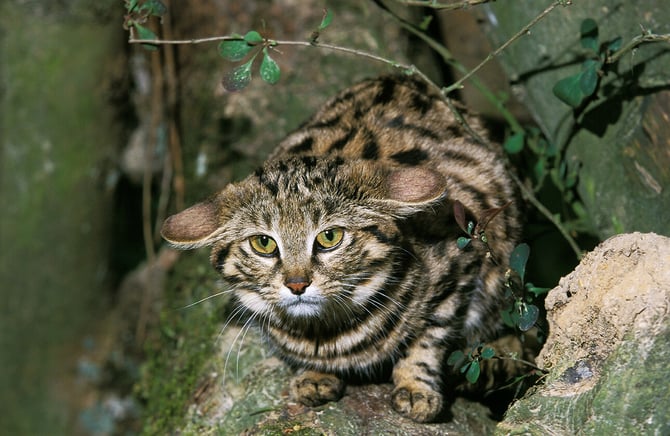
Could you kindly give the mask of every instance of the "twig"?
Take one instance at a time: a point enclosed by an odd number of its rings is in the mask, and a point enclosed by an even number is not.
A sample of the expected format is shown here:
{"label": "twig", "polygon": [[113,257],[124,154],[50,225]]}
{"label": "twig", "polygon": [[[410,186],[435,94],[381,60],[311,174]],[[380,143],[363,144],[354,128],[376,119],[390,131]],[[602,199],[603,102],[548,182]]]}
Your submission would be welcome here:
{"label": "twig", "polygon": [[440,10],[447,10],[464,9],[481,4],[487,3],[496,0],[466,0],[448,3],[441,3],[435,0],[394,0],[397,2],[409,6],[418,6],[430,8]]}
{"label": "twig", "polygon": [[518,39],[529,32],[529,30],[559,5],[567,5],[571,3],[565,0],[564,0],[555,0],[555,1],[528,23],[520,30],[498,48],[491,53],[482,61],[461,78],[451,85],[445,88],[444,92],[448,94],[453,91],[462,87],[463,82],[467,80],[483,67],[484,65],[497,56],[511,44]]}
{"label": "twig", "polygon": [[[383,9],[405,29],[420,39],[427,44],[441,56],[445,63],[446,63],[456,70],[464,74],[468,72],[467,68],[462,64],[456,60],[449,50],[439,42],[427,35],[425,32],[396,14],[391,10],[380,0],[373,0],[377,5]],[[503,102],[484,84],[476,77],[471,78],[472,83],[478,90],[490,103],[494,105],[505,120],[509,124],[512,131],[516,132],[520,132],[524,130],[513,114],[505,107]]]}
{"label": "twig", "polygon": [[649,31],[643,29],[644,33],[633,38],[625,45],[611,55],[607,57],[606,62],[607,64],[611,64],[616,62],[625,54],[629,51],[633,50],[638,46],[644,43],[655,42],[666,42],[670,43],[670,34],[654,34]]}
{"label": "twig", "polygon": [[544,206],[513,172],[510,172],[512,178],[521,191],[523,196],[535,206],[541,214],[545,216],[558,230],[568,243],[575,254],[578,260],[581,260],[583,256],[582,252],[575,240],[563,226],[561,222]]}
{"label": "twig", "polygon": [[544,369],[531,362],[530,361],[514,357],[506,356],[495,356],[492,358],[500,360],[508,360],[518,362],[527,366],[528,366],[537,371],[539,371],[544,374],[548,374],[550,372],[546,369]]}

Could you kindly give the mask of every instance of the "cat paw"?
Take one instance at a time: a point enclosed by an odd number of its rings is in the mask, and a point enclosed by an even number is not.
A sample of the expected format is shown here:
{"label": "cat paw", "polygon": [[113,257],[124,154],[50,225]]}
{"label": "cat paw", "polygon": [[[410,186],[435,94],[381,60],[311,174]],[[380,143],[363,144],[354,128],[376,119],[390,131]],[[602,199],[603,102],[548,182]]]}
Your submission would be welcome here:
{"label": "cat paw", "polygon": [[341,398],[344,390],[344,382],[335,375],[322,373],[313,371],[306,371],[292,379],[290,387],[291,397],[305,405],[312,407],[321,405],[331,401],[336,401]]}
{"label": "cat paw", "polygon": [[395,410],[399,413],[417,422],[423,423],[433,421],[438,415],[442,411],[443,403],[442,395],[428,387],[409,383],[396,386],[392,393],[392,403]]}

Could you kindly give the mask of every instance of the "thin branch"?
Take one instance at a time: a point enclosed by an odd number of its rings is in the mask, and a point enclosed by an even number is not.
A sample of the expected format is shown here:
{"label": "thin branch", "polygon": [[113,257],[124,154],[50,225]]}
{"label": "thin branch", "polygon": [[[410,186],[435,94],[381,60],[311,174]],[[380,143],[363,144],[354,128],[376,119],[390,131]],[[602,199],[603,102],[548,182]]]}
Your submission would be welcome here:
{"label": "thin branch", "polygon": [[136,38],[131,34],[127,43],[134,44],[166,45],[175,45],[198,44],[222,41],[227,41],[242,40],[242,37],[230,36],[221,36],[201,38],[174,40],[170,39],[165,40],[163,39],[140,39]]}
{"label": "thin branch", "polygon": [[559,219],[556,218],[535,196],[532,191],[528,189],[518,177],[512,172],[510,172],[512,178],[521,191],[523,196],[535,206],[541,214],[545,216],[558,230],[568,243],[579,261],[583,258],[583,253],[574,239],[567,230],[563,226]]}
{"label": "thin branch", "polygon": [[499,54],[515,41],[524,35],[529,33],[530,29],[534,26],[559,5],[567,5],[571,2],[564,0],[555,0],[555,1],[528,23],[514,35],[499,47],[491,53],[479,64],[471,70],[460,79],[451,85],[445,88],[444,92],[449,93],[462,87],[463,82],[467,80],[483,67],[486,64]]}
{"label": "thin branch", "polygon": [[503,360],[515,361],[530,367],[535,370],[539,371],[544,374],[548,374],[550,372],[546,369],[544,369],[538,366],[534,363],[527,360],[509,356],[497,356],[497,355],[493,357],[494,359]]}
{"label": "thin branch", "polygon": [[633,50],[643,43],[658,42],[666,42],[670,43],[670,34],[654,34],[649,31],[644,31],[644,33],[633,38],[624,46],[615,52],[611,56],[607,56],[606,63],[611,64],[616,62],[624,55],[629,51]]}
{"label": "thin branch", "polygon": [[438,1],[434,0],[394,0],[397,2],[409,6],[418,6],[430,8],[440,10],[447,10],[464,9],[481,4],[488,3],[496,0],[467,0],[459,1],[448,3],[442,3]]}
{"label": "thin branch", "polygon": [[[405,29],[420,39],[441,56],[444,62],[461,73],[467,74],[468,70],[464,65],[457,61],[448,49],[442,44],[426,34],[425,32],[406,20],[396,14],[391,10],[380,0],[374,0],[375,4],[383,9]],[[505,106],[498,96],[476,77],[470,78],[474,87],[498,110],[501,115],[510,126],[511,130],[515,132],[520,132],[524,130],[516,118]]]}
{"label": "thin branch", "polygon": [[[425,74],[420,71],[413,65],[401,63],[390,59],[367,52],[361,50],[319,42],[288,40],[273,40],[269,39],[264,43],[270,46],[298,46],[320,48],[349,54],[365,58],[386,64],[413,74],[417,74],[424,80],[431,84],[439,90],[440,88],[431,81]],[[224,36],[217,37],[183,40],[154,40],[130,38],[128,42],[134,44],[149,44],[156,45],[179,44],[195,44],[222,41],[238,41],[243,39],[239,37]]]}

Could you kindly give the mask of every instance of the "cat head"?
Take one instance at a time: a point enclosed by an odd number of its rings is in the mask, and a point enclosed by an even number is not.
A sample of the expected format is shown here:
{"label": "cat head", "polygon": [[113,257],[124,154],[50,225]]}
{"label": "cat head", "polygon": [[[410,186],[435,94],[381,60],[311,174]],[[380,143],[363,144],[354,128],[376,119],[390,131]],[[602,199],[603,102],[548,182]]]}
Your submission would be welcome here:
{"label": "cat head", "polygon": [[284,320],[319,317],[326,313],[350,316],[360,310],[368,297],[383,285],[393,271],[395,254],[402,249],[397,225],[398,221],[431,207],[445,195],[446,181],[437,171],[421,167],[388,168],[376,162],[362,161],[346,161],[340,158],[317,158],[304,156],[271,161],[242,182],[231,184],[209,199],[168,218],[162,228],[162,236],[176,248],[189,249],[212,245],[211,263],[232,287],[240,303],[258,316]]}

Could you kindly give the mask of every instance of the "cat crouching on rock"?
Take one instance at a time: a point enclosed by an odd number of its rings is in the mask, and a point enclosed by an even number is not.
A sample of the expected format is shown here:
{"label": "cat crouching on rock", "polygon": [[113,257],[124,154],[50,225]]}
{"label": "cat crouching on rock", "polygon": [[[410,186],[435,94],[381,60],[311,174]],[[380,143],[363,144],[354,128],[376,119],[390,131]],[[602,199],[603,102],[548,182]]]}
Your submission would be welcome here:
{"label": "cat crouching on rock", "polygon": [[[498,151],[474,141],[463,131],[444,101],[421,80],[406,76],[389,76],[368,80],[342,91],[302,126],[283,140],[261,168],[241,182],[231,184],[209,199],[167,219],[161,233],[175,247],[185,249],[212,246],[211,262],[233,293],[235,303],[254,319],[278,356],[298,371],[290,390],[293,398],[311,407],[340,399],[347,379],[376,380],[387,375],[393,381],[392,402],[396,411],[418,422],[432,422],[441,412],[448,396],[446,359],[453,350],[493,338],[499,327],[507,261],[521,230],[513,185]],[[506,206],[488,225],[486,231],[493,259],[482,244],[470,244],[461,251],[455,242],[462,234],[453,216],[453,203],[459,200],[470,217],[479,217],[485,211]],[[482,131],[477,118],[467,118],[473,130]]]}

